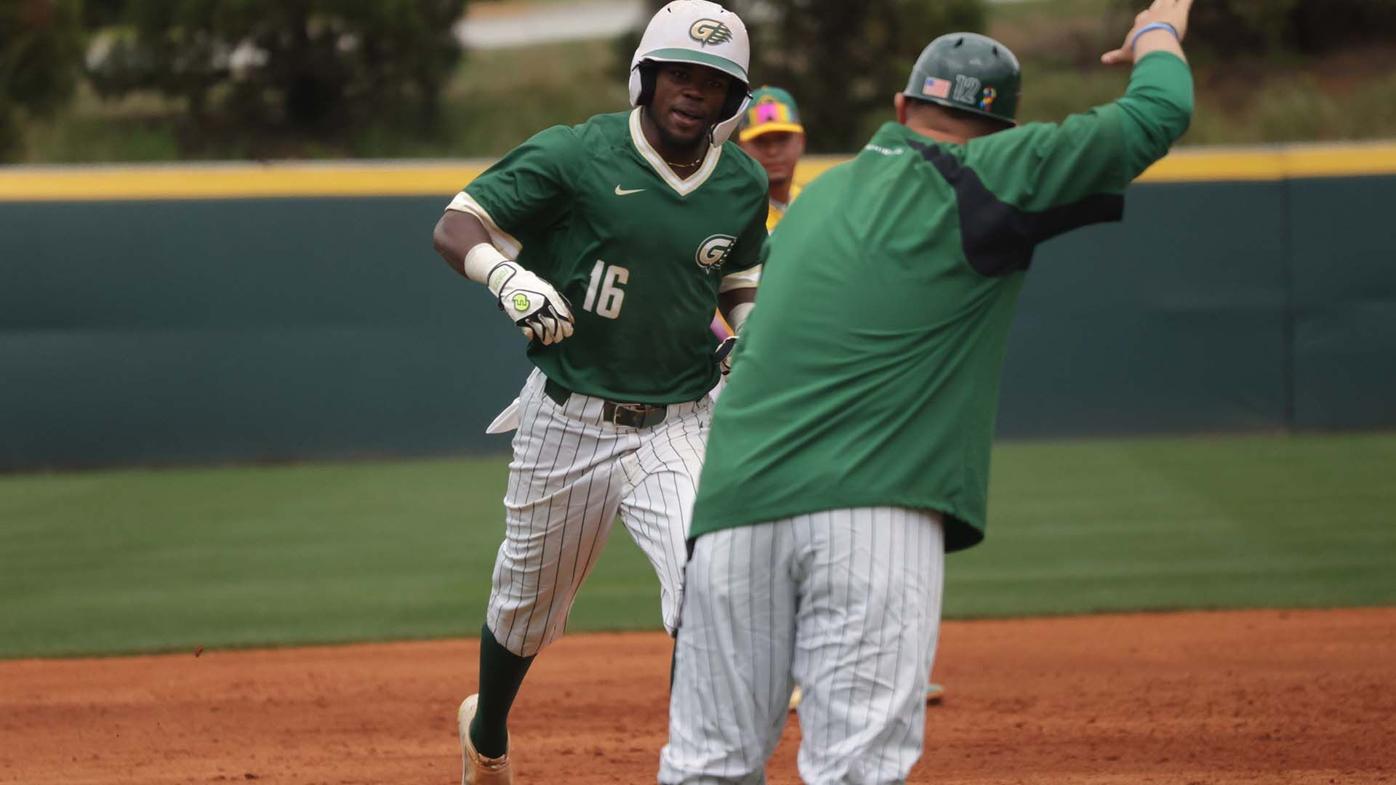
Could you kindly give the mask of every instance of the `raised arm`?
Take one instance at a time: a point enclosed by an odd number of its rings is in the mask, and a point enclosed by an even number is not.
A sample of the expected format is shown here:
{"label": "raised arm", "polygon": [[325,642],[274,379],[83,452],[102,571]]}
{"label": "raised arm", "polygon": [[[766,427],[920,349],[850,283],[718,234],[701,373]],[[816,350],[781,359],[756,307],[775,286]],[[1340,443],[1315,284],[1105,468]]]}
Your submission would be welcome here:
{"label": "raised arm", "polygon": [[1115,101],[1069,117],[1057,124],[1035,123],[970,140],[971,164],[982,164],[981,173],[989,190],[1001,201],[1032,214],[1074,205],[1095,206],[1098,210],[1076,210],[1044,225],[1038,241],[1087,222],[1118,219],[1118,208],[1109,209],[1108,198],[1120,195],[1136,177],[1165,154],[1190,125],[1193,108],[1193,84],[1190,68],[1183,57],[1180,38],[1185,32],[1190,0],[1155,0],[1152,7],[1139,15],[1121,47],[1101,57],[1106,63],[1134,63],[1127,92]]}
{"label": "raised arm", "polygon": [[1193,101],[1192,81],[1181,44],[1186,32],[1192,0],[1156,0],[1151,7],[1138,15],[1121,48],[1102,54],[1102,62],[1109,64],[1133,63],[1134,69],[1127,94],[1117,104],[1126,116],[1124,140],[1128,177],[1136,177],[1154,162],[1166,155],[1171,146],[1186,130],[1191,120]]}

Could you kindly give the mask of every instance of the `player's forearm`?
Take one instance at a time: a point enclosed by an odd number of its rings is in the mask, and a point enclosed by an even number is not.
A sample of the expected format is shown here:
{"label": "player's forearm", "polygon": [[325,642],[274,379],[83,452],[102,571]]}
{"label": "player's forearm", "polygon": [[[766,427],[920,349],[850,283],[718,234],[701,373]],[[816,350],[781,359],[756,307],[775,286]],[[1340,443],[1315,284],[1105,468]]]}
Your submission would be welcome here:
{"label": "player's forearm", "polygon": [[[478,246],[491,243],[488,231],[483,224],[476,216],[457,210],[447,210],[435,227],[433,234],[433,244],[438,253],[452,269],[464,276],[480,283],[487,283],[488,270],[472,270],[470,265],[466,265],[467,256]],[[477,263],[474,267],[479,268],[485,266]]]}
{"label": "player's forearm", "polygon": [[[1123,131],[1130,177],[1137,176],[1168,152],[1175,141],[1185,133],[1190,123],[1194,107],[1192,74],[1187,62],[1163,46],[1138,57],[1126,95],[1116,103],[1125,115]],[[1169,33],[1149,33],[1139,39],[1137,48],[1152,42],[1177,41]]]}
{"label": "player's forearm", "polygon": [[502,311],[506,300],[511,305],[506,314],[530,341],[537,340],[546,345],[558,342],[572,335],[574,320],[565,297],[561,296],[552,285],[508,259],[494,246],[484,225],[476,216],[460,211],[448,209],[433,230],[433,240],[436,250],[452,268],[469,279],[485,285],[498,300]]}
{"label": "player's forearm", "polygon": [[1166,28],[1155,28],[1142,33],[1135,40],[1133,50],[1134,60],[1136,64],[1146,56],[1154,52],[1167,52],[1187,62],[1181,43],[1174,32]]}
{"label": "player's forearm", "polygon": [[755,287],[743,287],[728,290],[719,294],[719,309],[723,317],[732,328],[734,333],[739,331],[754,306],[757,291]]}

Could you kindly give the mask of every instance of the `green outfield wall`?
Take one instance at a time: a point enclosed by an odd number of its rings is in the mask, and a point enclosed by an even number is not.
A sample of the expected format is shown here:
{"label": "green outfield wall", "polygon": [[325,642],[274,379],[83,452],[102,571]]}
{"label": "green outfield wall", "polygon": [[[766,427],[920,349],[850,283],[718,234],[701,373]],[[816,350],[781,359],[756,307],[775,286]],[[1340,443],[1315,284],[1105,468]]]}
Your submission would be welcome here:
{"label": "green outfield wall", "polygon": [[[109,168],[0,168],[0,469],[504,451],[508,439],[483,435],[485,425],[511,398],[528,370],[521,341],[481,288],[467,285],[433,255],[430,230],[452,193],[481,170],[479,162],[460,163]],[[1004,437],[1396,427],[1396,145],[1181,152],[1160,163],[1130,192],[1125,222],[1081,231],[1043,246],[1034,264],[1010,342],[999,425]],[[802,165],[801,179],[809,180],[838,159],[814,159]]]}

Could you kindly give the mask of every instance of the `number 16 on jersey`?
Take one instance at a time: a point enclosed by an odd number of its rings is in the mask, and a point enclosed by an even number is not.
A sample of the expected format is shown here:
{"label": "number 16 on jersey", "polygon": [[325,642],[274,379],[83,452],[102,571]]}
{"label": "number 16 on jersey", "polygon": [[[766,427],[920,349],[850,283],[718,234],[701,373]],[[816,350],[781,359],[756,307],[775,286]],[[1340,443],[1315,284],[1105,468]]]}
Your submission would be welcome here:
{"label": "number 16 on jersey", "polygon": [[607,265],[603,260],[597,260],[590,276],[588,289],[584,298],[583,309],[606,318],[617,319],[623,306],[624,290],[620,287],[628,282],[629,272],[627,268],[616,265]]}

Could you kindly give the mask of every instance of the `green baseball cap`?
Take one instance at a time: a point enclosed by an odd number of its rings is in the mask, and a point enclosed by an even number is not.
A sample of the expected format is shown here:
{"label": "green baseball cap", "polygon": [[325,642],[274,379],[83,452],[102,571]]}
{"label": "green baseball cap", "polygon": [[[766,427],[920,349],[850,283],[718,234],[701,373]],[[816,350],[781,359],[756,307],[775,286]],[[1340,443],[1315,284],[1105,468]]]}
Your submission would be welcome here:
{"label": "green baseball cap", "polygon": [[740,126],[739,137],[740,141],[747,141],[763,134],[778,131],[804,133],[795,101],[788,91],[776,87],[764,86],[753,92],[750,103]]}

